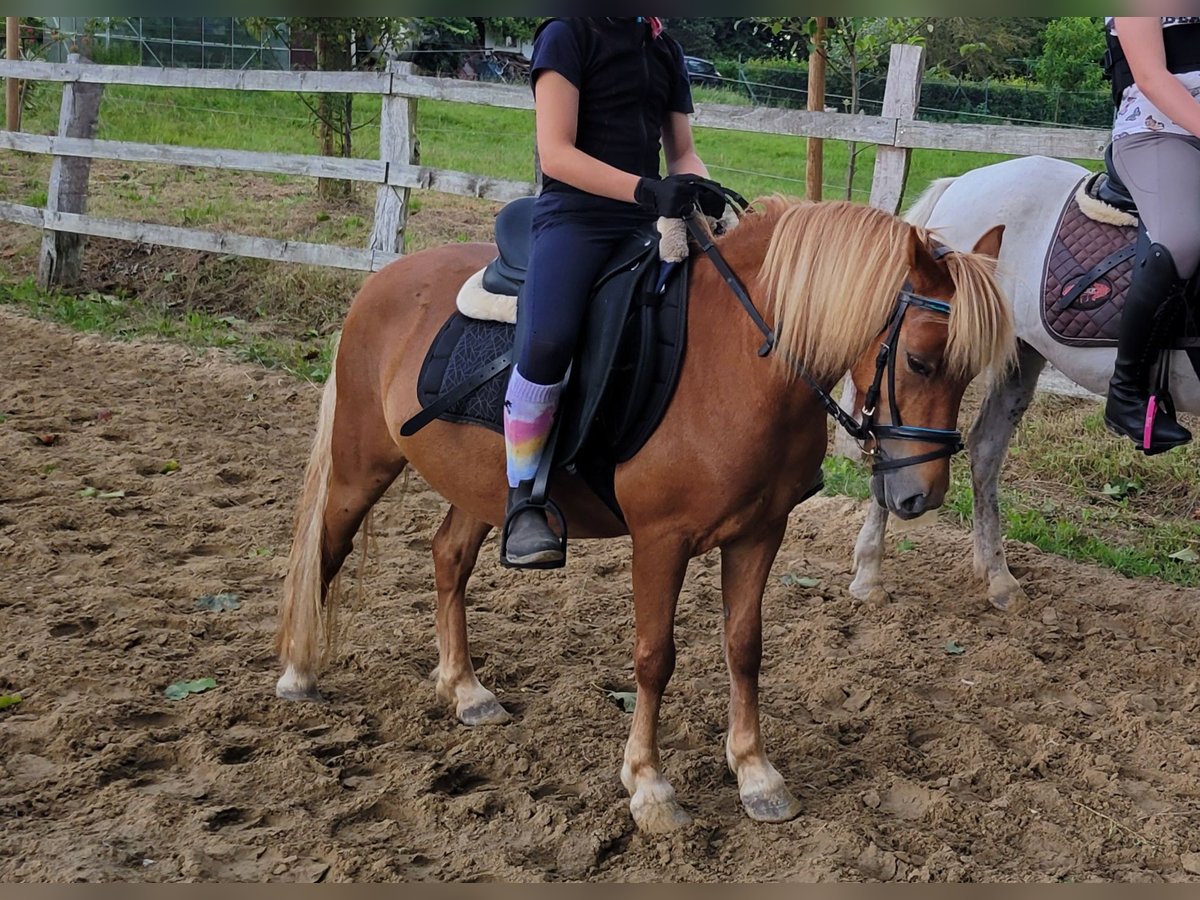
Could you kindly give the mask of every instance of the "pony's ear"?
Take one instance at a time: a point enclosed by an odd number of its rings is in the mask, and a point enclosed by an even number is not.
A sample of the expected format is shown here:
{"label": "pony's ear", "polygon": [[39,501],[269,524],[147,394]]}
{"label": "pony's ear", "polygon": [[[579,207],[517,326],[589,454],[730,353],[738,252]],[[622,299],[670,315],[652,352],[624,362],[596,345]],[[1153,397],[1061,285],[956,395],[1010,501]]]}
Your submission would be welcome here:
{"label": "pony's ear", "polygon": [[973,252],[997,259],[999,255],[1005,228],[1005,224],[998,224],[986,232],[978,239],[973,248]]}
{"label": "pony's ear", "polygon": [[920,273],[933,284],[942,281],[949,281],[949,276],[945,267],[945,262],[937,260],[923,238],[922,232],[916,228],[912,228],[910,233],[912,268],[915,273]]}

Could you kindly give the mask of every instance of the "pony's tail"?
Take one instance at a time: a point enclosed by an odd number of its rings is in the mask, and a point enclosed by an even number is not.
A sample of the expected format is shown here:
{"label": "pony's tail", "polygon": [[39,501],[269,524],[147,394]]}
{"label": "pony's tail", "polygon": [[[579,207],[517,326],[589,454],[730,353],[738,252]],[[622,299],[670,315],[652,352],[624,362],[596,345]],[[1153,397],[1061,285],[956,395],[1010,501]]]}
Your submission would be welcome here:
{"label": "pony's tail", "polygon": [[[323,598],[322,567],[325,516],[332,465],[332,438],[337,397],[336,373],[338,344],[335,344],[331,360],[330,373],[323,390],[316,431],[295,516],[292,542],[279,617],[276,649],[286,670],[285,675],[289,692],[305,693],[315,691],[316,677],[322,656],[322,644],[331,626],[336,586],[330,585],[328,598]],[[278,690],[286,689],[282,679]]]}
{"label": "pony's tail", "polygon": [[938,202],[949,187],[956,181],[956,177],[948,177],[933,180],[917,200],[905,213],[903,217],[906,222],[912,225],[924,228],[928,223]]}

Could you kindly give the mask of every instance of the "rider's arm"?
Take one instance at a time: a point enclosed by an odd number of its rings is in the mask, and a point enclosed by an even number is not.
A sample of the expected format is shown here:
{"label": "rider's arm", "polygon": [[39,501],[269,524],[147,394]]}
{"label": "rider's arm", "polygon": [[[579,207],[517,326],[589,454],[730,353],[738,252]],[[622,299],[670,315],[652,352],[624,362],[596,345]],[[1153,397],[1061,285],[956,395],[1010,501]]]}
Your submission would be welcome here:
{"label": "rider's arm", "polygon": [[1190,92],[1167,68],[1161,21],[1159,17],[1115,17],[1114,22],[1120,44],[1129,64],[1135,82],[1147,99],[1174,122],[1200,138],[1200,105]]}
{"label": "rider's arm", "polygon": [[546,70],[537,75],[534,89],[535,95],[536,137],[540,164],[543,172],[549,176],[586,192],[622,201],[633,202],[638,176],[607,164],[579,150],[576,145],[580,91],[566,77],[552,70]]}
{"label": "rider's arm", "polygon": [[688,173],[699,175],[705,178],[709,177],[707,169],[695,151],[690,121],[686,113],[678,112],[670,112],[662,130],[662,142],[668,175]]}

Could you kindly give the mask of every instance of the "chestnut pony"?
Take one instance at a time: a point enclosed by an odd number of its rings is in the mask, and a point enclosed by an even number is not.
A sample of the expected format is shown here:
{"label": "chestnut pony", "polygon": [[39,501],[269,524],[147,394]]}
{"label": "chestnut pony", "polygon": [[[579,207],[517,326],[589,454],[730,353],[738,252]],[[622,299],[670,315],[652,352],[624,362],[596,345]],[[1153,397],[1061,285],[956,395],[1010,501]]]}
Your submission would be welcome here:
{"label": "chestnut pony", "polygon": [[[573,539],[631,535],[637,701],[621,773],[636,824],[646,831],[667,831],[689,821],[662,772],[657,737],[660,702],[676,661],[672,625],[688,559],[720,547],[726,659],[732,682],[725,754],[749,816],[762,821],[787,821],[800,807],[764,751],[758,710],[762,594],[792,509],[819,483],[827,442],[826,408],[813,383],[826,391],[850,368],[864,391],[875,374],[883,340],[891,335],[891,373],[881,384],[878,421],[863,437],[889,465],[876,473],[877,487],[893,510],[940,506],[949,478],[949,454],[960,447],[955,428],[961,395],[975,373],[1005,369],[1013,352],[1012,319],[992,273],[1002,231],[993,229],[969,253],[942,251],[924,230],[876,209],[847,203],[809,203],[770,197],[715,243],[774,337],[773,351],[762,357],[763,335],[712,262],[693,251],[685,358],[675,394],[658,428],[637,454],[616,470],[615,489],[626,526],[579,481],[560,469],[552,493],[569,521]],[[473,672],[466,631],[465,588],[485,538],[503,519],[507,492],[502,436],[480,426],[437,421],[404,439],[399,426],[420,409],[415,386],[427,347],[454,308],[458,287],[496,255],[492,244],[456,244],[413,253],[367,279],[349,309],[323,398],[298,510],[280,614],[278,646],[284,671],[276,693],[286,699],[317,699],[317,671],[334,596],[330,588],[368,511],[409,463],[450,503],[432,546],[437,599],[437,693],[467,726],[503,722],[510,716]],[[883,436],[901,410],[908,434]]]}

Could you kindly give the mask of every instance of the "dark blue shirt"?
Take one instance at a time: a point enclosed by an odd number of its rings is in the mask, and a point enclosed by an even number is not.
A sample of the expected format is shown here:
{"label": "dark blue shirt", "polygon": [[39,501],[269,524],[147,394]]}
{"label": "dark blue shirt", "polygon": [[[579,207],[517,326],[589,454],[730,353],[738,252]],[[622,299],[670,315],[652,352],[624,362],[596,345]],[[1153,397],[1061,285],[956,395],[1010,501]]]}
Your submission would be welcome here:
{"label": "dark blue shirt", "polygon": [[[649,24],[632,18],[571,18],[551,20],[541,26],[535,38],[530,79],[535,88],[538,75],[550,69],[564,77],[580,91],[576,147],[585,153],[619,169],[643,177],[660,177],[662,128],[671,112],[692,113],[693,104],[681,46],[664,33],[653,39]],[[542,196],[560,194],[556,202],[571,208],[633,206],[590,194],[545,175]]]}

